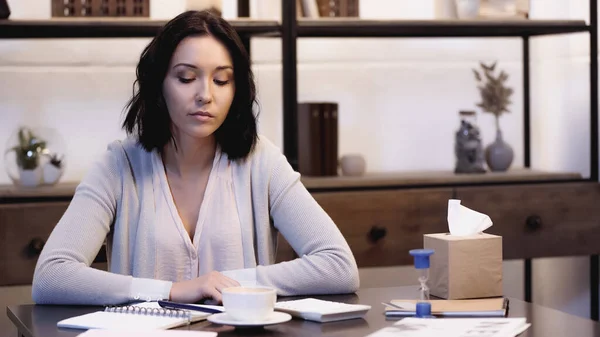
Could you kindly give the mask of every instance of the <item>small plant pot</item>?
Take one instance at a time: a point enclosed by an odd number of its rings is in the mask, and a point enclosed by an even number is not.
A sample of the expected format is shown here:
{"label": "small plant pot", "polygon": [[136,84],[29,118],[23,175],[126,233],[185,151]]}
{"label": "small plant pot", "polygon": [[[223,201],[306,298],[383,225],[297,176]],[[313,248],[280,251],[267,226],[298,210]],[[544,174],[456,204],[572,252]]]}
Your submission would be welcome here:
{"label": "small plant pot", "polygon": [[53,185],[57,183],[61,177],[63,173],[63,169],[51,164],[46,164],[43,168],[43,180],[44,184],[51,185]]}
{"label": "small plant pot", "polygon": [[35,187],[40,185],[42,177],[41,170],[38,168],[32,170],[26,169],[19,169],[19,183],[21,186],[28,187]]}

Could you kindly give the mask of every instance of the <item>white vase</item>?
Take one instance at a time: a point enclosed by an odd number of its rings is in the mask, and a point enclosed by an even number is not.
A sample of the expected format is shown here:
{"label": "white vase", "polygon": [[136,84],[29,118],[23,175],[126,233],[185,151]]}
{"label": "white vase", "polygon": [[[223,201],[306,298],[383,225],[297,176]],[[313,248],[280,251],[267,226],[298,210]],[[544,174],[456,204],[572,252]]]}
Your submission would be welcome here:
{"label": "white vase", "polygon": [[479,16],[480,4],[481,6],[480,0],[456,0],[456,7],[458,18],[463,19],[474,19]]}
{"label": "white vase", "polygon": [[28,187],[35,187],[39,185],[40,185],[42,176],[41,171],[38,166],[38,168],[31,170],[29,170],[19,169],[19,183],[21,186]]}
{"label": "white vase", "polygon": [[360,176],[364,174],[366,170],[366,162],[363,156],[359,154],[352,154],[350,155],[345,155],[341,157],[340,162],[341,170],[343,175],[348,176]]}
{"label": "white vase", "polygon": [[56,184],[62,175],[63,174],[63,170],[51,164],[46,164],[43,168],[43,180],[44,184],[52,185]]}

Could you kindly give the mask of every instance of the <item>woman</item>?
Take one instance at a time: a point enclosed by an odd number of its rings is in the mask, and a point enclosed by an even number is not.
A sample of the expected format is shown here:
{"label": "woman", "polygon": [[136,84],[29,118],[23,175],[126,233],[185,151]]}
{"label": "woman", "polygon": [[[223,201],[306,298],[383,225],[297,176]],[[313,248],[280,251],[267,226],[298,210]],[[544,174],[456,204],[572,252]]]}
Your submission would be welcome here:
{"label": "woman", "polygon": [[[111,143],[102,159],[91,168],[76,190],[73,200],[50,236],[39,258],[34,275],[32,294],[34,301],[41,304],[117,304],[138,300],[167,299],[180,302],[196,302],[207,299],[220,302],[222,288],[248,283],[276,288],[279,295],[356,292],[359,284],[356,262],[345,240],[333,222],[307,191],[278,148],[257,133],[253,108],[255,101],[255,85],[248,57],[234,29],[224,20],[206,11],[184,13],[171,20],[143,51],[137,69],[137,91],[129,103],[123,126],[130,136],[125,140]],[[282,234],[301,258],[274,265],[278,232]],[[109,273],[89,267],[106,238],[109,263]]]}

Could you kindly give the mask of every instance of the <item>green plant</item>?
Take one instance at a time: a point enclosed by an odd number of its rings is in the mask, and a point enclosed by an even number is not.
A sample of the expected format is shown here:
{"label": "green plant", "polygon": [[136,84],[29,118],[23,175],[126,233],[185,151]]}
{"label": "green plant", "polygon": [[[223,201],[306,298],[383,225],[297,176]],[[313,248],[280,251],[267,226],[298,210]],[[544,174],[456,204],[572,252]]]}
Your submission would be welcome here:
{"label": "green plant", "polygon": [[46,147],[46,141],[39,138],[28,128],[24,127],[21,127],[18,132],[19,144],[10,149],[16,153],[17,163],[19,167],[25,170],[34,170],[38,165],[40,156]]}
{"label": "green plant", "polygon": [[495,62],[489,66],[480,61],[481,72],[475,69],[473,69],[474,74],[477,81],[481,97],[481,102],[476,105],[484,111],[494,114],[496,118],[496,128],[499,129],[499,117],[504,113],[510,112],[508,107],[511,103],[510,98],[513,93],[513,89],[505,85],[505,84],[509,77],[507,73],[501,70],[498,75],[494,74],[497,62]]}

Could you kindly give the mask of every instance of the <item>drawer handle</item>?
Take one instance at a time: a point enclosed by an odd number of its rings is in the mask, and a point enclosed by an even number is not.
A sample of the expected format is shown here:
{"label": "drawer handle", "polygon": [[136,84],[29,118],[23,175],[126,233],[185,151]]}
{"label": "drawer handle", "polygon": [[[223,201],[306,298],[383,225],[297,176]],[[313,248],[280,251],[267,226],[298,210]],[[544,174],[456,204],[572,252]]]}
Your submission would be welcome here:
{"label": "drawer handle", "polygon": [[536,215],[531,215],[527,217],[526,221],[526,225],[527,229],[531,231],[535,231],[541,228],[542,226],[542,221],[540,216]]}
{"label": "drawer handle", "polygon": [[386,228],[375,225],[370,230],[368,234],[368,236],[369,240],[373,243],[375,243],[380,240],[386,236],[387,232]]}
{"label": "drawer handle", "polygon": [[33,238],[30,242],[28,246],[28,252],[30,256],[39,256],[41,253],[45,244],[45,241],[40,238]]}

